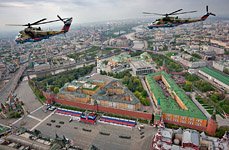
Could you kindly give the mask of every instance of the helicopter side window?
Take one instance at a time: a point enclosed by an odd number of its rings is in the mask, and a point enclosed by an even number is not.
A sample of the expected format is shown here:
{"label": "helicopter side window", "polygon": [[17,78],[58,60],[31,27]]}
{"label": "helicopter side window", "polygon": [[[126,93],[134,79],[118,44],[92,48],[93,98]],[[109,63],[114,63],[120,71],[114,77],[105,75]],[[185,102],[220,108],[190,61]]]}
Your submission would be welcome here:
{"label": "helicopter side window", "polygon": [[19,38],[23,37],[22,36],[22,34],[20,33],[16,36]]}
{"label": "helicopter side window", "polygon": [[154,24],[160,24],[160,22],[161,21],[157,20],[152,23]]}

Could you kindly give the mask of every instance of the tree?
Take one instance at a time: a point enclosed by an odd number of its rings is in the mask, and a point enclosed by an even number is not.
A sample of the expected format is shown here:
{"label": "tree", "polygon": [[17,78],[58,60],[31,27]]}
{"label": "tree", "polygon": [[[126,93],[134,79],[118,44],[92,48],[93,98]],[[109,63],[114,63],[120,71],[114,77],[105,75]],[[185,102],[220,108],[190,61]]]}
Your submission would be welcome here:
{"label": "tree", "polygon": [[149,96],[148,95],[146,90],[143,90],[142,92],[142,96],[145,97]]}
{"label": "tree", "polygon": [[127,84],[128,86],[129,81],[129,77],[128,76],[124,76],[124,78],[122,80],[123,84]]}
{"label": "tree", "polygon": [[191,82],[200,80],[200,79],[197,75],[193,74],[186,73],[185,75],[185,79]]}
{"label": "tree", "polygon": [[108,64],[108,60],[103,61],[104,64],[107,65]]}
{"label": "tree", "polygon": [[186,81],[185,85],[184,86],[184,90],[188,92],[191,92],[192,88],[192,83],[190,81]]}
{"label": "tree", "polygon": [[192,56],[196,58],[201,59],[202,58],[199,54],[195,53],[193,53]]}
{"label": "tree", "polygon": [[219,127],[216,131],[216,135],[214,136],[221,138],[222,138],[226,131],[229,131],[229,126],[223,126]]}
{"label": "tree", "polygon": [[227,74],[229,74],[229,69],[228,68],[224,68],[223,72]]}
{"label": "tree", "polygon": [[135,91],[134,94],[137,98],[140,98],[141,97],[141,93],[139,91]]}
{"label": "tree", "polygon": [[56,94],[59,93],[59,87],[55,87],[53,92]]}

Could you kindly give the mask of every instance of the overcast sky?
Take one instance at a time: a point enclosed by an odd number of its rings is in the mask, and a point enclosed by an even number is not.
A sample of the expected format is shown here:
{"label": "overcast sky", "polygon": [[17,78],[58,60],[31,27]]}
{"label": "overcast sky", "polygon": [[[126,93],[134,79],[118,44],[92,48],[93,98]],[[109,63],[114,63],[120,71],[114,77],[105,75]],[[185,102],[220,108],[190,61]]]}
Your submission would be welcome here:
{"label": "overcast sky", "polygon": [[[183,17],[196,17],[205,14],[205,6],[209,4],[209,10],[214,13],[218,16],[229,16],[229,12],[228,8],[229,4],[229,0],[0,0],[0,30],[8,30],[16,27],[8,27],[4,24],[17,23],[26,23],[35,21],[44,18],[51,20],[53,19],[57,19],[56,16],[58,14],[63,17],[73,17],[74,26],[78,23],[83,23],[90,22],[111,20],[124,19],[130,18],[143,17],[142,12],[145,11],[161,13],[168,13],[178,9],[183,8],[184,11],[197,10],[198,12],[193,14],[183,15]],[[59,23],[56,25],[61,25],[60,21]]]}

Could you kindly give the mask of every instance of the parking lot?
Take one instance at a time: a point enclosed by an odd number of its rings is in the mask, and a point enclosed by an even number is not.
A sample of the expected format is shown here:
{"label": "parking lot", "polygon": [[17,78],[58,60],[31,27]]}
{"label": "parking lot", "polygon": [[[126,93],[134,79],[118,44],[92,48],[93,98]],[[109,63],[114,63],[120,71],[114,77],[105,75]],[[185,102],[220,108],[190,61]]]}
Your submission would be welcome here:
{"label": "parking lot", "polygon": [[[40,124],[36,129],[41,131],[45,135],[54,138],[57,134],[60,136],[66,135],[65,136],[73,141],[74,145],[78,145],[79,147],[84,149],[88,149],[90,145],[94,145],[101,149],[112,149],[121,150],[126,149],[124,150],[131,149],[145,149],[145,150],[149,149],[152,137],[156,133],[156,129],[150,126],[146,126],[141,132],[136,127],[131,129],[131,128],[117,126],[99,123],[95,125],[92,125],[74,121],[70,123],[69,122],[70,117],[62,116],[54,114]],[[121,138],[119,136],[131,137],[131,139]],[[108,135],[101,134],[101,132],[106,134]]]}

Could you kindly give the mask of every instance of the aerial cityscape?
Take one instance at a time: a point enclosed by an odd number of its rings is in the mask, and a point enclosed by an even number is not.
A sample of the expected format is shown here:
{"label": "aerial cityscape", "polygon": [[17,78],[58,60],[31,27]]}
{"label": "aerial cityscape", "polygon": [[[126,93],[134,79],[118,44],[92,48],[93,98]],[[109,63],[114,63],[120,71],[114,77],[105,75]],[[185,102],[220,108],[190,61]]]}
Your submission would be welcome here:
{"label": "aerial cityscape", "polygon": [[10,0],[8,1],[0,1],[0,97],[0,150],[229,150],[229,13],[228,9],[229,1],[223,0],[217,3],[213,0],[200,2],[194,1],[184,2],[180,0],[174,0],[169,7],[167,0],[132,0],[120,1],[96,0],[92,2],[88,0],[73,0],[29,1],[25,0],[19,1]]}

